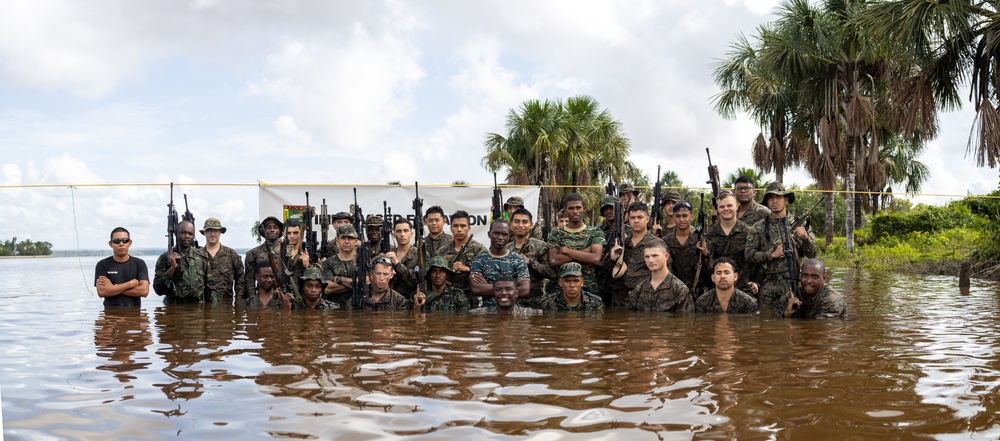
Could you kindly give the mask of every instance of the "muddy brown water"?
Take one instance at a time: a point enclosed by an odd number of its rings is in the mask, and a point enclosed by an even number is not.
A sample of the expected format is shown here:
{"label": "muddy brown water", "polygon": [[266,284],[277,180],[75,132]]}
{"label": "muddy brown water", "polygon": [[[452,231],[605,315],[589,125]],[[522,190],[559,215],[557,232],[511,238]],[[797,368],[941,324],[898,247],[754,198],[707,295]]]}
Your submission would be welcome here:
{"label": "muddy brown water", "polygon": [[679,316],[614,312],[598,316],[556,315],[522,318],[447,314],[239,311],[223,307],[164,306],[153,293],[138,310],[105,310],[83,282],[92,283],[94,260],[74,258],[0,260],[0,391],[4,439],[344,439],[700,439],[999,439],[1000,427],[1000,363],[997,352],[1000,323],[1000,285],[974,281],[968,293],[961,293],[953,277],[919,277],[834,270],[832,285],[847,297],[851,316],[845,320],[792,321],[760,316]]}

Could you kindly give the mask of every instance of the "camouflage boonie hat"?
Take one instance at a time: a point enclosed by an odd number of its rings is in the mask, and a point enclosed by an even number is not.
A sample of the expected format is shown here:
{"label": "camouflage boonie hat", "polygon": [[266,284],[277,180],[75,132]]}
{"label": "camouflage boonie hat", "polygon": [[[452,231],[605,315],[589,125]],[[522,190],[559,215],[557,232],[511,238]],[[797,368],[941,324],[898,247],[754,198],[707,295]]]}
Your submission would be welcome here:
{"label": "camouflage boonie hat", "polygon": [[788,204],[794,203],[795,197],[794,192],[786,191],[784,185],[777,181],[775,181],[768,184],[765,193],[763,197],[763,201],[766,205],[767,198],[771,195],[784,196],[788,196]]}
{"label": "camouflage boonie hat", "polygon": [[381,215],[369,215],[366,219],[365,223],[365,227],[382,227],[383,223],[383,219]]}
{"label": "camouflage boonie hat", "polygon": [[582,267],[580,263],[574,262],[570,262],[560,266],[560,273],[559,277],[561,278],[569,276],[577,276],[582,277]]}
{"label": "camouflage boonie hat", "polygon": [[602,212],[604,208],[609,206],[613,207],[620,201],[613,196],[607,195],[602,198],[601,205]]}
{"label": "camouflage boonie hat", "polygon": [[222,235],[226,233],[227,229],[226,227],[222,226],[221,221],[216,218],[212,217],[207,219],[206,219],[203,227],[200,231],[201,234],[204,235],[206,230],[221,230]]}
{"label": "camouflage boonie hat", "polygon": [[323,272],[319,266],[311,266],[305,270],[303,274],[299,279],[302,281],[307,280],[318,280],[321,282],[325,282],[325,278],[323,276]]}
{"label": "camouflage boonie hat", "polygon": [[636,195],[638,194],[638,193],[632,184],[626,183],[620,183],[618,187],[618,194],[620,195],[624,193],[632,193]]}
{"label": "camouflage boonie hat", "polygon": [[268,222],[272,222],[276,223],[279,229],[282,230],[284,229],[284,223],[282,222],[277,218],[273,216],[268,216],[260,223],[261,227],[265,227]]}
{"label": "camouflage boonie hat", "polygon": [[342,225],[337,228],[337,233],[338,237],[348,237],[358,239],[358,235],[353,225],[348,224],[346,225]]}
{"label": "camouflage boonie hat", "polygon": [[508,198],[505,204],[504,205],[504,209],[507,209],[508,206],[519,206],[523,208],[525,207],[525,204],[523,198],[517,196],[513,196],[513,197]]}
{"label": "camouflage boonie hat", "polygon": [[674,190],[670,190],[665,192],[661,194],[661,205],[667,204],[670,200],[675,202],[681,200],[680,193]]}
{"label": "camouflage boonie hat", "polygon": [[431,258],[427,265],[427,269],[424,275],[425,279],[428,278],[430,273],[433,268],[440,268],[444,270],[449,274],[453,274],[456,272],[451,268],[449,267],[446,260],[441,256],[436,256]]}
{"label": "camouflage boonie hat", "polygon": [[342,219],[349,220],[353,220],[353,216],[349,213],[345,212],[337,212],[331,216],[331,221]]}

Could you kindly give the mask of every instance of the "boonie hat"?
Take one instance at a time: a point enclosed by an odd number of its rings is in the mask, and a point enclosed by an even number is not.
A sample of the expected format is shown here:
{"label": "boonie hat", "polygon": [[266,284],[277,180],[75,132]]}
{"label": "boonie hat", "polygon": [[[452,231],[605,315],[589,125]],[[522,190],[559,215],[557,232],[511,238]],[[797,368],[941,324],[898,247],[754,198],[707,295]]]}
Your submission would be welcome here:
{"label": "boonie hat", "polygon": [[304,281],[305,280],[318,280],[322,282],[325,282],[321,268],[317,266],[311,266],[305,270],[303,274],[299,279]]}
{"label": "boonie hat", "polygon": [[344,219],[349,220],[353,220],[353,216],[349,213],[345,212],[338,212],[334,214],[333,214],[330,221],[335,220]]}
{"label": "boonie hat", "polygon": [[425,279],[428,278],[430,273],[433,268],[440,268],[444,270],[450,274],[454,274],[456,272],[451,268],[449,267],[446,260],[441,256],[435,256],[429,260],[427,266],[427,270],[424,275]]}
{"label": "boonie hat", "polygon": [[630,193],[637,194],[636,190],[632,184],[626,183],[622,182],[624,183],[620,183],[618,187],[618,191],[619,195],[625,193]]}
{"label": "boonie hat", "polygon": [[768,184],[765,193],[763,197],[763,201],[767,201],[770,195],[784,196],[788,196],[788,204],[794,203],[795,197],[794,192],[786,191],[784,186],[781,182],[775,181]]}
{"label": "boonie hat", "polygon": [[200,231],[201,234],[204,235],[206,230],[221,230],[221,234],[226,234],[227,228],[222,225],[220,220],[216,218],[211,217],[206,219],[203,227]]}
{"label": "boonie hat", "polygon": [[365,227],[382,227],[383,223],[383,219],[381,215],[369,215],[366,219],[365,223]]}
{"label": "boonie hat", "polygon": [[615,197],[608,195],[602,198],[601,208],[602,212],[604,208],[609,206],[613,207],[619,201]]}
{"label": "boonie hat", "polygon": [[337,228],[337,233],[338,237],[348,237],[358,239],[358,235],[353,225],[348,224],[346,225],[342,225]]}
{"label": "boonie hat", "polygon": [[504,209],[507,209],[508,206],[516,206],[525,207],[525,204],[523,198],[516,196],[511,196],[513,197],[508,198],[505,204],[504,205]]}

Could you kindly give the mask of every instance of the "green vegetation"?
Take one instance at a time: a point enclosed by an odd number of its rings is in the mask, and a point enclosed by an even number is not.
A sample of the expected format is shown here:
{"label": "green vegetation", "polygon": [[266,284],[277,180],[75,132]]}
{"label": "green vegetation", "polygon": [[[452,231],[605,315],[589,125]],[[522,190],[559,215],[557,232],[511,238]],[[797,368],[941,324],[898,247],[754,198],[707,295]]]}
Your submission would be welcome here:
{"label": "green vegetation", "polygon": [[47,256],[52,254],[52,244],[44,241],[35,242],[29,239],[18,242],[16,236],[10,240],[0,242],[0,256]]}

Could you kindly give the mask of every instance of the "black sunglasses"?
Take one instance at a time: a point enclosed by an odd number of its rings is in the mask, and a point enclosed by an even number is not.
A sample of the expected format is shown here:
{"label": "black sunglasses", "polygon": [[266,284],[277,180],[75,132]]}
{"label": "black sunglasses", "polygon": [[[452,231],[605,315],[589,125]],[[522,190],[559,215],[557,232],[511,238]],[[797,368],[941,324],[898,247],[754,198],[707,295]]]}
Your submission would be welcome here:
{"label": "black sunglasses", "polygon": [[380,263],[388,265],[392,265],[391,259],[387,257],[378,257],[380,258],[376,258],[373,262],[373,265],[377,263]]}
{"label": "black sunglasses", "polygon": [[115,238],[110,241],[114,244],[127,244],[131,241],[130,240],[129,238]]}

